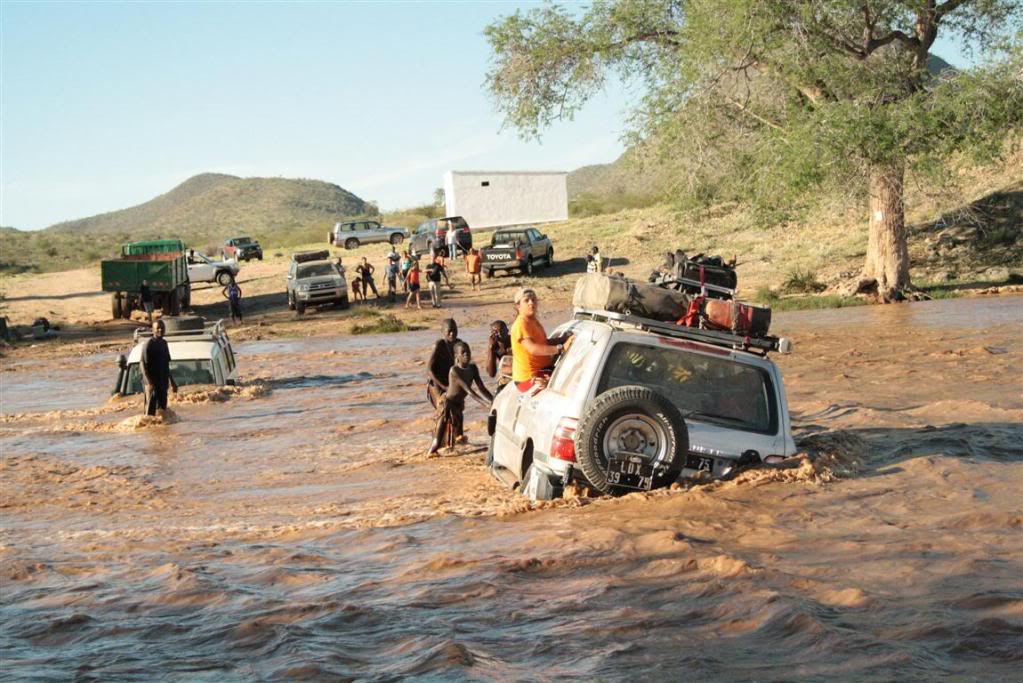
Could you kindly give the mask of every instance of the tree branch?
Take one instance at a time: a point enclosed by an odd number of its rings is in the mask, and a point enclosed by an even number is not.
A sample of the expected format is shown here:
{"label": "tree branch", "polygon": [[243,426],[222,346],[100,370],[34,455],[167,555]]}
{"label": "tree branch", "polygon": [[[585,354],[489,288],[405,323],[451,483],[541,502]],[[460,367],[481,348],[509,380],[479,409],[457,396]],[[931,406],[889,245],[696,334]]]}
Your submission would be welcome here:
{"label": "tree branch", "polygon": [[729,97],[724,97],[725,101],[731,104],[743,113],[761,123],[781,132],[785,133],[785,129],[782,126],[759,115],[752,111],[745,105]]}

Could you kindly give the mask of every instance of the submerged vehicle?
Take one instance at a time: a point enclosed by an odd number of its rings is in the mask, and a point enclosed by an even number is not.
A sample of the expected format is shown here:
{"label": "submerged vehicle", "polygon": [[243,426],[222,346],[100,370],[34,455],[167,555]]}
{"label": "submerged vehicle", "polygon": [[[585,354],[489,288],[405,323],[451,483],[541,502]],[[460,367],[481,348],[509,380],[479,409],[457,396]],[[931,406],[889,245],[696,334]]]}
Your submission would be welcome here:
{"label": "submerged vehicle", "polygon": [[[222,320],[210,323],[203,318],[195,316],[164,318],[165,328],[164,338],[167,342],[171,358],[170,365],[171,373],[178,386],[197,385],[234,385],[237,378],[236,358]],[[118,374],[114,392],[123,395],[131,395],[143,392],[143,375],[140,364],[144,343],[153,335],[150,328],[139,328],[134,331],[133,340],[135,344],[129,354],[118,356]]]}
{"label": "submerged vehicle", "polygon": [[772,337],[755,338],[724,331],[703,330],[604,310],[577,310],[572,320],[558,328],[553,337],[572,332],[574,340],[556,366],[545,390],[520,392],[513,383],[502,390],[494,400],[487,426],[491,438],[488,459],[494,477],[538,500],[559,497],[566,485],[579,480],[606,494],[666,487],[681,477],[698,476],[702,471],[713,477],[727,476],[742,465],[780,460],[796,453],[781,371],[767,356],[768,351],[790,352],[789,340]]}

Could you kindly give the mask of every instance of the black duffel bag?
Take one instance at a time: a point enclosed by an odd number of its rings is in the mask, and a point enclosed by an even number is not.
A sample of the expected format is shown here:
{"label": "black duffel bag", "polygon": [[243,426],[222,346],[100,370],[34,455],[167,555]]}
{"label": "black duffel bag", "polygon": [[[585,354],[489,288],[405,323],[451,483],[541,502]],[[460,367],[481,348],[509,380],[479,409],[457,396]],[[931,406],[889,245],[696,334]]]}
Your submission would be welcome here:
{"label": "black duffel bag", "polygon": [[663,322],[674,322],[685,316],[692,298],[684,292],[652,284],[635,282],[624,278],[597,273],[588,273],[580,278],[577,282],[573,296],[573,306],[580,309],[603,310],[624,314],[629,314]]}

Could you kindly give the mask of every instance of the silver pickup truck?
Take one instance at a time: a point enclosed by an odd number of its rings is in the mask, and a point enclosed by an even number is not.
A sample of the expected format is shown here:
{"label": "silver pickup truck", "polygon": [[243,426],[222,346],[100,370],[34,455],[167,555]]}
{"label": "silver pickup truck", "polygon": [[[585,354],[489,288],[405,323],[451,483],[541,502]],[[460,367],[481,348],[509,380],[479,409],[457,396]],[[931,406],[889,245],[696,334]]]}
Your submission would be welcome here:
{"label": "silver pickup truck", "polygon": [[481,252],[481,268],[485,277],[490,277],[498,270],[518,269],[522,274],[532,275],[536,265],[543,264],[549,266],[553,264],[554,250],[550,239],[534,227],[501,229],[493,234],[490,245],[483,248]]}

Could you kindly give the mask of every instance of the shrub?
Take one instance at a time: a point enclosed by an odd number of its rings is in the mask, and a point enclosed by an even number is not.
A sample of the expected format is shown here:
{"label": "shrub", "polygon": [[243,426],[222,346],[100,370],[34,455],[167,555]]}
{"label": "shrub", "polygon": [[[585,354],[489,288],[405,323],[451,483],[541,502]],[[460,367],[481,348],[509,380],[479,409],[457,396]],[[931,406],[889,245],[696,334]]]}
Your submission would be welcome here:
{"label": "shrub", "polygon": [[351,333],[356,335],[380,333],[391,333],[409,331],[419,329],[409,325],[393,315],[387,315],[371,322],[364,324],[357,324],[352,327]]}
{"label": "shrub", "polygon": [[826,286],[818,280],[815,273],[809,269],[803,270],[796,268],[789,272],[787,278],[782,285],[782,290],[787,293],[818,293],[825,290]]}

